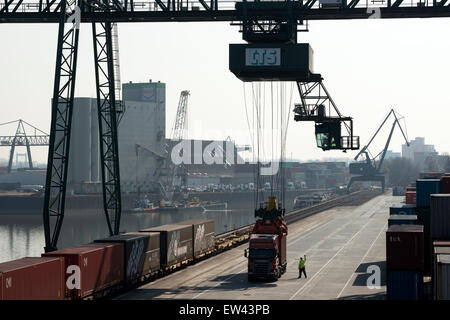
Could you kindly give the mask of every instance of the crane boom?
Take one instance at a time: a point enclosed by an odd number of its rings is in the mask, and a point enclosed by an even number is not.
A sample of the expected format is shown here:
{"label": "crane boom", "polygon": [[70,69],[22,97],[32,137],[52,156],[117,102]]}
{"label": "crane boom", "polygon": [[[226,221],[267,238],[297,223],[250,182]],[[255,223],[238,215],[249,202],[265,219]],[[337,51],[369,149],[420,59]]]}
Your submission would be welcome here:
{"label": "crane boom", "polygon": [[[351,163],[349,167],[350,174],[355,174],[358,176],[353,176],[350,180],[347,186],[347,190],[349,191],[352,184],[356,181],[379,181],[382,185],[382,190],[384,191],[385,178],[381,171],[388,148],[396,125],[399,127],[406,142],[407,146],[409,146],[409,142],[405,133],[402,128],[398,117],[394,109],[391,109],[369,141],[354,158],[356,161],[363,153],[366,158],[364,163]],[[368,148],[380,131],[391,115],[395,118],[387,140],[384,149],[374,157],[370,157]],[[376,160],[379,156],[380,159],[377,165]]]}

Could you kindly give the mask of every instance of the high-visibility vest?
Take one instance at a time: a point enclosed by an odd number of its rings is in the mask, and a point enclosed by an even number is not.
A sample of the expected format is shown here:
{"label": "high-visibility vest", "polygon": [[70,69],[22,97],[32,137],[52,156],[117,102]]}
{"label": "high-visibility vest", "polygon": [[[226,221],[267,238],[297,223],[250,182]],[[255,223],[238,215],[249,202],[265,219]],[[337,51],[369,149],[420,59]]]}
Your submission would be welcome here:
{"label": "high-visibility vest", "polygon": [[305,257],[303,260],[302,258],[299,262],[299,269],[301,269],[305,267],[306,259]]}

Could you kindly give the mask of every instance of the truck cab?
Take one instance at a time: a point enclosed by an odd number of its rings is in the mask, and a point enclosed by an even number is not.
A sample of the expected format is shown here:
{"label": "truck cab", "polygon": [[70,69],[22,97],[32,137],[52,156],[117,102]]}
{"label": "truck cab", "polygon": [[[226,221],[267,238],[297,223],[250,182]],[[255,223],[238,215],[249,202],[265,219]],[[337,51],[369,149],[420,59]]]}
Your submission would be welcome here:
{"label": "truck cab", "polygon": [[287,265],[286,252],[286,242],[288,230],[285,220],[283,218],[285,210],[279,208],[275,197],[271,196],[266,206],[255,210],[255,217],[261,218],[256,221],[249,239],[249,247],[244,254],[248,259],[248,280],[253,281],[257,279],[264,279],[277,280],[286,270]]}
{"label": "truck cab", "polygon": [[270,234],[252,234],[250,238],[249,247],[247,254],[248,260],[248,276],[249,280],[254,280],[258,278],[277,280],[283,272],[281,264],[281,255],[280,240],[278,235]]}

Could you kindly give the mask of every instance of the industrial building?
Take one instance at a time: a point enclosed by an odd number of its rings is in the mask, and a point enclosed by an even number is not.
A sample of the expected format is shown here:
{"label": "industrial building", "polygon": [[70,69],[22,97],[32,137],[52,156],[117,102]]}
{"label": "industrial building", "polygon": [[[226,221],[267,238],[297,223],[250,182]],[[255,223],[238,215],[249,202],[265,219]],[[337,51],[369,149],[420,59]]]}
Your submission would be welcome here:
{"label": "industrial building", "polygon": [[[150,152],[145,152],[145,149],[164,154],[165,142],[165,84],[160,82],[136,83],[123,84],[123,100],[125,104],[125,111],[119,122],[118,133],[121,185],[122,192],[136,192],[138,188],[143,191],[150,191],[154,189],[154,185],[157,180],[155,173],[158,165],[158,159]],[[71,132],[70,157],[68,175],[68,193],[94,193],[101,192],[101,174],[97,106],[97,100],[92,98],[79,97],[74,99],[74,107]],[[137,151],[137,146],[141,147]]]}
{"label": "industrial building", "polygon": [[420,171],[427,171],[442,172],[447,170],[449,165],[449,155],[440,155],[436,150],[434,145],[430,144],[425,144],[425,137],[417,137],[410,142],[410,146],[408,149],[405,144],[402,147],[402,157],[407,158],[416,164]]}

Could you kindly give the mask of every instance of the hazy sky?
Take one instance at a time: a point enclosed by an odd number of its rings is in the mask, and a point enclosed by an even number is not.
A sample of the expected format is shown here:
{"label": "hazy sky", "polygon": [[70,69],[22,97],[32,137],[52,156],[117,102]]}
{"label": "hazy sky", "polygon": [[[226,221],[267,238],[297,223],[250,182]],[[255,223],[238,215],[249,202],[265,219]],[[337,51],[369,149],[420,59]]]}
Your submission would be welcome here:
{"label": "hazy sky", "polygon": [[[343,114],[354,117],[354,129],[364,145],[392,106],[405,117],[409,137],[423,136],[441,152],[449,151],[447,132],[450,115],[448,92],[450,72],[450,60],[446,58],[450,50],[450,42],[441,32],[450,26],[450,19],[429,19],[387,20],[312,21],[308,33],[299,33],[299,42],[309,42],[314,50],[314,70],[324,77],[327,89]],[[228,44],[243,42],[237,27],[218,22],[214,23],[131,23],[119,25],[121,74],[122,82],[159,81],[167,83],[167,135],[172,127],[180,91],[185,89],[190,90],[189,115],[191,135],[200,122],[205,134],[193,138],[224,139],[229,135],[240,144],[249,143],[243,96],[243,83],[228,70]],[[0,123],[21,118],[48,132],[50,123],[50,103],[53,87],[57,28],[57,24],[39,25],[0,24],[0,98],[1,112]],[[323,151],[315,147],[313,123],[297,123],[291,118],[287,138],[287,155],[303,160],[324,157],[353,157],[357,152]],[[91,26],[87,24],[81,28],[76,96],[95,97]],[[400,151],[403,138],[398,130],[391,141],[391,150]],[[33,150],[35,160],[46,161],[46,149],[40,147]],[[388,137],[385,131],[377,140],[373,150],[378,152]],[[6,158],[10,149],[1,148],[0,158]],[[11,134],[11,128],[0,128],[0,134]],[[294,91],[294,102],[298,102],[298,92]],[[237,137],[237,132],[245,133]]]}

